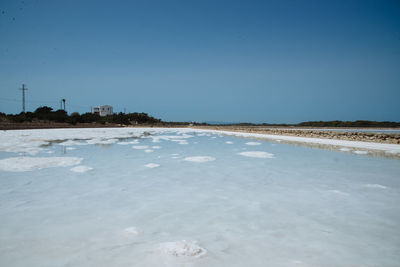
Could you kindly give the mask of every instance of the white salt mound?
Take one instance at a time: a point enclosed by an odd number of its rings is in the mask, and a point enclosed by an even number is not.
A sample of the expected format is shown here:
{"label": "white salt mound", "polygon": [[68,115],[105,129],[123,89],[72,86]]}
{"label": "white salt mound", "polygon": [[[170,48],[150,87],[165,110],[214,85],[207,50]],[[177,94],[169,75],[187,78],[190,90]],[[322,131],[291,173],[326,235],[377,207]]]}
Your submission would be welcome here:
{"label": "white salt mound", "polygon": [[206,254],[207,250],[199,246],[194,242],[190,243],[184,240],[181,241],[160,243],[160,249],[164,254],[177,257],[192,257],[197,258],[202,256]]}
{"label": "white salt mound", "polygon": [[342,147],[344,148],[340,148],[340,151],[342,151],[346,152],[352,150],[346,147]]}
{"label": "white salt mound", "polygon": [[214,157],[206,156],[195,156],[193,157],[187,157],[183,159],[186,161],[195,162],[204,163],[202,162],[214,161],[215,159]]}
{"label": "white salt mound", "polygon": [[146,149],[149,147],[145,145],[142,146],[132,146],[133,149]]}
{"label": "white salt mound", "polygon": [[70,169],[71,171],[79,173],[84,173],[88,171],[93,170],[93,168],[91,167],[86,166],[82,165],[81,166],[77,166]]}
{"label": "white salt mound", "polygon": [[153,149],[161,149],[161,146],[152,146]]}
{"label": "white salt mound", "polygon": [[143,166],[146,166],[144,167],[151,168],[155,168],[161,166],[158,164],[153,163],[149,163]]}
{"label": "white salt mound", "polygon": [[237,154],[248,157],[259,158],[274,158],[274,155],[270,153],[261,151],[245,151],[247,152],[242,152]]}
{"label": "white salt mound", "polygon": [[257,142],[247,142],[246,145],[253,146],[261,145],[261,143]]}
{"label": "white salt mound", "polygon": [[7,171],[16,172],[20,172],[36,170],[47,168],[56,167],[65,167],[72,166],[80,164],[83,158],[73,157],[14,157],[12,158],[8,158],[0,160],[0,170]]}
{"label": "white salt mound", "polygon": [[147,153],[150,153],[155,151],[150,149],[145,149],[147,150],[143,150]]}
{"label": "white salt mound", "polygon": [[231,141],[227,141],[224,143],[229,144],[233,144],[233,142]]}

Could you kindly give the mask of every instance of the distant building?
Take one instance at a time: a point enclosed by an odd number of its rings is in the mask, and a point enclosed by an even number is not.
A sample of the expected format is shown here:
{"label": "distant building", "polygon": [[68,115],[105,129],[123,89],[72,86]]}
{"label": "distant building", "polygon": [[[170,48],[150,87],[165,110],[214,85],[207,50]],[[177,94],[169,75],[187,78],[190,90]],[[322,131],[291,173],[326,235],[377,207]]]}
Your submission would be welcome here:
{"label": "distant building", "polygon": [[93,114],[97,114],[101,116],[113,115],[113,107],[109,105],[100,105],[102,106],[92,108],[92,112]]}
{"label": "distant building", "polygon": [[100,115],[100,108],[99,107],[95,107],[92,109],[92,113],[95,114]]}

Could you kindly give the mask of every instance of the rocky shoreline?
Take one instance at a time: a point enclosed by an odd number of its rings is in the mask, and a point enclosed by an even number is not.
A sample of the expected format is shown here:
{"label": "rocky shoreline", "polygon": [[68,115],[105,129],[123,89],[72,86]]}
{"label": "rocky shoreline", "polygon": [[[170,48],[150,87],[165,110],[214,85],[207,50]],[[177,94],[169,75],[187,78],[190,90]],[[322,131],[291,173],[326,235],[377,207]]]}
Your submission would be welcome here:
{"label": "rocky shoreline", "polygon": [[[364,132],[350,132],[330,131],[306,128],[304,129],[295,128],[297,129],[285,128],[269,128],[261,126],[199,126],[195,128],[214,130],[231,131],[251,133],[267,134],[274,135],[281,135],[313,138],[334,139],[352,141],[373,142],[377,143],[394,144],[400,144],[400,133],[386,133]],[[370,128],[367,129],[371,130]]]}

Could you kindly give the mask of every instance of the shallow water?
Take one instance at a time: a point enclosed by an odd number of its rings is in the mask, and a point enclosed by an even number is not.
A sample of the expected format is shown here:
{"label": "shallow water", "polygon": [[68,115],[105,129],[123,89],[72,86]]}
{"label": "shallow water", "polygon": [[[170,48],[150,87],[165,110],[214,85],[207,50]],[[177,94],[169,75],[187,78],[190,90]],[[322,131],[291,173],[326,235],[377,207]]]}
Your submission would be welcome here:
{"label": "shallow water", "polygon": [[[400,266],[400,161],[366,155],[309,148],[279,143],[218,135],[200,131],[192,132],[186,130],[167,132],[155,129],[151,135],[142,136],[136,128],[134,133],[103,133],[106,138],[92,137],[88,140],[68,140],[72,134],[64,134],[63,140],[37,146],[37,138],[21,137],[20,142],[27,144],[16,152],[11,152],[4,144],[0,156],[0,169],[0,266],[336,266]],[[53,157],[55,164],[43,164],[41,159],[31,162],[29,157],[40,158]],[[11,158],[23,157],[25,167],[20,166],[20,161]],[[60,163],[59,157],[75,158]],[[40,134],[46,138],[46,130]]]}

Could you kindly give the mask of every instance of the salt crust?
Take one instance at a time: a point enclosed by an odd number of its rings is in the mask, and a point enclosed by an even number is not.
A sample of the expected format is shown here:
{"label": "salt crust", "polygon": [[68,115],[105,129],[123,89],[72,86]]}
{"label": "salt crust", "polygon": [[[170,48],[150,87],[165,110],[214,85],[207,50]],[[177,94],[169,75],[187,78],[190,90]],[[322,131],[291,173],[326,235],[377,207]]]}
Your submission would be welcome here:
{"label": "salt crust", "polygon": [[351,152],[353,152],[353,153],[362,155],[367,154],[369,153],[366,151],[356,150]]}
{"label": "salt crust", "polygon": [[65,141],[59,144],[59,145],[64,146],[68,146],[83,145],[89,145],[89,143],[85,142],[78,141],[74,140],[69,140]]}
{"label": "salt crust", "polygon": [[238,153],[239,155],[248,157],[259,158],[274,158],[274,155],[270,153],[261,151],[245,151],[247,152],[242,152]]}
{"label": "salt crust", "polygon": [[95,138],[93,139],[87,140],[88,145],[89,144],[100,145],[108,145],[116,143],[117,139],[105,139]]}
{"label": "salt crust", "polygon": [[117,142],[118,145],[126,145],[135,144],[139,144],[139,141],[137,140],[133,140],[135,141],[125,141]]}
{"label": "salt crust", "polygon": [[132,146],[133,149],[138,149],[138,150],[142,149],[146,149],[149,147],[145,145],[141,146]]}
{"label": "salt crust", "polygon": [[196,242],[188,242],[185,240],[181,240],[183,241],[160,243],[159,247],[162,253],[170,256],[179,257],[190,257],[197,258],[202,256],[206,254],[207,250],[197,245]]}
{"label": "salt crust", "polygon": [[155,168],[161,166],[159,164],[153,163],[149,163],[143,166],[146,166],[144,167],[151,168]]}
{"label": "salt crust", "polygon": [[77,166],[70,169],[71,171],[79,173],[84,173],[88,171],[93,170],[93,168],[91,167],[86,166],[82,165],[78,166]]}
{"label": "salt crust", "polygon": [[348,195],[348,193],[343,192],[339,190],[328,190],[328,192],[329,192],[341,195]]}
{"label": "salt crust", "polygon": [[196,156],[192,157],[187,157],[183,159],[186,161],[193,162],[197,162],[201,163],[210,161],[214,161],[215,159],[214,157],[206,156]]}
{"label": "salt crust", "polygon": [[366,184],[363,186],[370,188],[387,189],[388,187],[378,184]]}
{"label": "salt crust", "polygon": [[[88,141],[75,141],[78,140],[86,140],[91,139],[100,140],[102,144],[107,143],[114,143],[116,140],[106,141],[108,139],[133,138],[142,137],[144,132],[149,132],[162,135],[156,136],[150,136],[154,141],[179,139],[181,140],[193,137],[190,133],[194,132],[199,136],[211,136],[211,133],[250,138],[261,138],[270,139],[276,141],[284,141],[319,144],[346,147],[354,149],[376,150],[385,151],[392,154],[400,154],[400,144],[387,144],[368,142],[339,140],[335,139],[330,139],[314,138],[291,136],[234,132],[214,130],[171,128],[91,128],[81,129],[77,128],[75,129],[48,129],[26,130],[8,130],[0,132],[0,151],[19,153],[26,153],[30,155],[34,155],[42,151],[46,145],[53,141],[63,141],[65,145],[72,145],[72,143],[65,143],[68,139],[76,145],[81,145],[88,144]],[[164,133],[173,133],[177,135],[163,135]],[[97,143],[94,141],[90,141],[90,143]]]}
{"label": "salt crust", "polygon": [[72,166],[80,164],[83,159],[76,157],[14,157],[12,158],[8,158],[0,160],[0,170],[6,171],[17,172],[22,172],[54,167],[65,167]]}
{"label": "salt crust", "polygon": [[224,143],[229,144],[233,144],[233,142],[231,141],[227,141]]}
{"label": "salt crust", "polygon": [[393,154],[400,154],[400,144],[387,144],[370,142],[352,141],[333,139],[312,138],[306,137],[288,136],[251,133],[233,132],[228,131],[212,130],[207,130],[211,132],[234,136],[252,138],[261,138],[270,139],[278,142],[282,141],[286,141],[302,143],[307,143],[327,145],[338,146],[371,150],[389,151]]}
{"label": "salt crust", "polygon": [[155,151],[150,149],[145,149],[147,150],[143,150],[147,153],[150,153]]}
{"label": "salt crust", "polygon": [[262,144],[258,142],[248,142],[244,144],[251,146],[257,146]]}
{"label": "salt crust", "polygon": [[350,151],[352,150],[346,147],[341,148],[338,150],[346,152],[348,151]]}
{"label": "salt crust", "polygon": [[141,233],[142,231],[142,230],[138,228],[133,226],[134,227],[129,227],[125,229],[124,230],[125,233],[132,235],[137,235]]}

